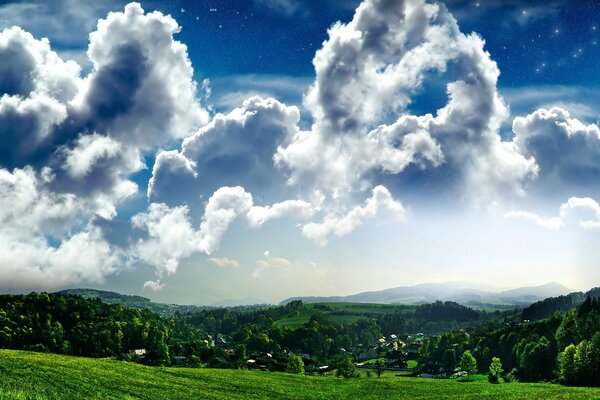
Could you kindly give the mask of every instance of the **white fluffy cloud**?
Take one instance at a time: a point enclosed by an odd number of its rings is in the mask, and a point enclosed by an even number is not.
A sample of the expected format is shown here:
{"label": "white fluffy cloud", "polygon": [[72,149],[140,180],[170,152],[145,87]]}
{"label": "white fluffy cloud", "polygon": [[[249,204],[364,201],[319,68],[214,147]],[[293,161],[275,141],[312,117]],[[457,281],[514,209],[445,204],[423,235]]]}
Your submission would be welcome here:
{"label": "white fluffy cloud", "polygon": [[196,85],[186,46],[172,38],[180,30],[174,19],[159,12],[145,13],[139,4],[131,3],[121,12],[111,13],[98,23],[97,30],[91,34],[88,55],[93,70],[81,79],[81,67],[72,61],[63,61],[51,48],[48,39],[39,40],[17,27],[0,31],[0,58],[11,62],[0,62],[0,194],[4,208],[0,213],[2,245],[0,273],[17,276],[14,280],[0,280],[17,286],[30,279],[30,287],[47,288],[70,284],[102,281],[105,276],[117,272],[127,257],[124,249],[117,248],[106,239],[98,221],[114,219],[121,203],[139,191],[130,176],[144,168],[142,153],[190,134],[208,121],[208,114],[196,97]]}
{"label": "white fluffy cloud", "polygon": [[[287,201],[269,206],[254,206],[252,195],[239,187],[220,187],[207,201],[199,228],[195,229],[189,217],[189,207],[184,205],[172,208],[163,203],[151,203],[148,212],[135,215],[132,219],[133,225],[147,233],[147,237],[140,238],[134,247],[134,254],[140,260],[155,267],[158,275],[171,274],[177,270],[180,260],[186,258],[195,253],[204,253],[210,255],[216,251],[223,236],[235,219],[244,217],[250,226],[257,227],[272,219],[288,216],[304,219],[310,214],[306,211],[309,205],[298,201]],[[223,259],[212,258],[208,261],[220,266],[224,265]]]}
{"label": "white fluffy cloud", "polygon": [[353,231],[367,219],[375,217],[382,206],[387,208],[394,216],[400,220],[404,217],[405,210],[401,203],[395,200],[384,186],[377,186],[372,190],[372,195],[365,203],[365,207],[356,206],[346,214],[341,216],[327,215],[322,222],[305,224],[302,228],[302,232],[304,235],[318,244],[325,245],[330,235],[341,236],[345,236]]}
{"label": "white fluffy cloud", "polygon": [[157,281],[148,280],[150,281],[146,281],[143,285],[143,289],[146,290],[146,289],[150,290],[154,292],[162,291],[166,286],[166,284],[160,282],[160,280],[155,280]]}
{"label": "white fluffy cloud", "polygon": [[513,122],[513,130],[515,134],[514,142],[521,152],[535,158],[536,165],[539,166],[539,174],[538,185],[543,185],[553,190],[568,188],[583,188],[588,190],[590,182],[595,182],[600,173],[598,162],[600,158],[600,128],[594,124],[587,124],[577,119],[571,117],[570,113],[562,108],[555,107],[550,109],[539,109],[531,114],[524,117],[517,117]]}
{"label": "white fluffy cloud", "polygon": [[[399,174],[413,163],[422,169],[442,167],[453,171],[461,185],[472,196],[481,196],[491,201],[502,192],[523,194],[522,183],[536,174],[534,160],[522,156],[512,142],[503,142],[499,135],[500,124],[508,117],[507,109],[496,88],[499,72],[496,64],[484,50],[484,41],[475,34],[465,35],[461,33],[455,20],[442,4],[427,4],[424,0],[400,2],[366,0],[359,6],[352,21],[347,24],[338,23],[329,30],[329,38],[315,56],[316,81],[306,96],[306,107],[312,112],[315,122],[311,131],[297,133],[275,155],[278,164],[288,169],[292,184],[308,179],[319,182],[323,190],[335,197],[351,191],[362,191],[371,186],[372,173]],[[414,116],[409,113],[412,98],[431,74],[446,74],[450,79],[447,85],[448,103],[433,115]]]}
{"label": "white fluffy cloud", "polygon": [[[73,234],[69,232],[72,226],[89,218],[86,204],[72,194],[57,194],[43,188],[52,179],[47,170],[38,175],[29,167],[11,172],[0,168],[0,204],[6,205],[0,209],[0,286],[4,289],[47,288],[57,288],[86,282],[102,283],[106,275],[114,273],[123,261],[123,253],[106,242],[101,229],[89,224],[77,233]],[[59,241],[55,246],[50,242],[51,237]]]}
{"label": "white fluffy cloud", "polygon": [[212,264],[222,268],[231,267],[239,267],[240,263],[236,260],[225,257],[217,258],[218,257],[213,257],[206,260],[211,263],[213,263]]}
{"label": "white fluffy cloud", "polygon": [[581,228],[585,230],[600,230],[600,205],[593,199],[588,197],[584,198],[572,197],[560,206],[558,216],[554,217],[545,217],[531,212],[523,211],[514,211],[506,213],[504,217],[511,218],[522,218],[530,220],[545,228],[557,230],[565,226],[568,219],[570,217],[578,211],[585,214],[587,216],[580,215],[578,219],[578,223]]}
{"label": "white fluffy cloud", "polygon": [[193,69],[187,53],[187,47],[172,38],[181,29],[174,19],[159,12],[145,13],[139,3],[129,3],[122,12],[109,14],[106,19],[99,20],[97,30],[91,34],[88,55],[93,64],[93,72],[87,77],[75,103],[87,126],[94,130],[104,131],[118,138],[121,142],[144,148],[150,148],[167,142],[171,139],[185,137],[208,121],[208,112],[200,106],[196,96],[197,86],[193,78]]}
{"label": "white fluffy cloud", "polygon": [[195,197],[199,193],[211,193],[223,186],[241,186],[252,192],[267,192],[272,188],[276,191],[283,191],[285,180],[274,166],[273,155],[279,145],[285,137],[292,135],[298,130],[299,112],[297,107],[289,107],[271,98],[251,97],[243,102],[241,107],[236,108],[227,114],[217,114],[209,124],[183,140],[181,152],[167,151],[158,154],[153,170],[153,174],[148,190],[149,200],[170,202],[174,196],[181,202]]}

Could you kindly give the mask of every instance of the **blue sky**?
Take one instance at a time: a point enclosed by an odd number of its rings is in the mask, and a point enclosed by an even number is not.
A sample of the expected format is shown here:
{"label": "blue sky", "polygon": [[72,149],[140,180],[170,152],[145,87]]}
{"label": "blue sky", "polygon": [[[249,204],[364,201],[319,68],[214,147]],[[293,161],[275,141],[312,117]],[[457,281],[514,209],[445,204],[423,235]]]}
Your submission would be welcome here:
{"label": "blue sky", "polygon": [[0,198],[4,207],[0,214],[0,289],[7,291],[51,290],[87,286],[142,294],[160,301],[209,304],[224,300],[278,301],[289,296],[343,294],[432,281],[463,281],[501,288],[558,281],[574,289],[585,289],[600,283],[597,243],[600,237],[600,131],[598,127],[600,8],[594,1],[450,1],[443,3],[408,0],[323,1],[261,0],[144,1],[140,2],[0,1]]}

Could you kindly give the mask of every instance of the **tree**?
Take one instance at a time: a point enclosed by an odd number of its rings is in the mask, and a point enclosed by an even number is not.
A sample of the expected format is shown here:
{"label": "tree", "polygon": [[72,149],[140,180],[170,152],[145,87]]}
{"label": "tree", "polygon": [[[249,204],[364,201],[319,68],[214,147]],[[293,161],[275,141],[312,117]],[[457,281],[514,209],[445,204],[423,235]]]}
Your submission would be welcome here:
{"label": "tree", "polygon": [[303,375],[305,370],[304,369],[304,364],[303,359],[296,355],[291,355],[287,360],[286,372],[288,373],[295,374],[299,374]]}
{"label": "tree", "polygon": [[347,379],[360,377],[360,373],[358,372],[356,367],[348,357],[345,357],[337,363],[335,375],[338,377],[343,377]]}
{"label": "tree", "polygon": [[386,366],[385,360],[382,358],[377,358],[375,361],[375,371],[377,375],[377,376],[379,379],[381,375],[384,371]]}
{"label": "tree", "polygon": [[454,350],[455,349],[447,349],[444,353],[442,361],[443,363],[444,368],[447,373],[451,373],[454,369],[456,364],[456,354]]}
{"label": "tree", "polygon": [[467,380],[470,380],[470,375],[477,373],[477,362],[475,358],[469,350],[466,350],[462,355],[459,364],[459,369],[467,373]]}
{"label": "tree", "polygon": [[578,373],[577,367],[575,363],[576,346],[572,344],[568,345],[559,356],[559,360],[560,378],[561,382],[567,385],[572,385],[577,383]]}
{"label": "tree", "polygon": [[499,381],[499,377],[502,375],[503,371],[502,365],[499,357],[493,357],[491,363],[489,367],[488,380],[491,383],[498,383]]}

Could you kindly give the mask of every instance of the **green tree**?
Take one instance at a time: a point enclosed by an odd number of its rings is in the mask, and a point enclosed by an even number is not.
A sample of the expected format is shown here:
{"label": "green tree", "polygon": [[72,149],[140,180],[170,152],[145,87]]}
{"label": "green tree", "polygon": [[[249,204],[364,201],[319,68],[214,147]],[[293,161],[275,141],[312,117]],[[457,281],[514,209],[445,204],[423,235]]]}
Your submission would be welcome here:
{"label": "green tree", "polygon": [[454,369],[456,365],[456,354],[454,350],[455,349],[447,349],[444,353],[442,361],[443,363],[444,368],[447,373],[451,373]]}
{"label": "green tree", "polygon": [[357,369],[353,362],[347,356],[337,363],[335,375],[338,377],[343,377],[347,379],[360,377],[360,374]]}
{"label": "green tree", "polygon": [[560,378],[561,382],[565,384],[570,385],[576,384],[578,376],[577,366],[575,363],[576,345],[571,344],[566,347],[564,351],[560,354],[559,359]]}
{"label": "green tree", "polygon": [[292,355],[287,359],[286,372],[294,374],[304,374],[304,364],[303,359],[296,355]]}
{"label": "green tree", "polygon": [[459,369],[467,373],[467,380],[470,380],[470,375],[477,373],[477,362],[475,358],[469,350],[466,350],[462,355],[459,364]]}
{"label": "green tree", "polygon": [[377,358],[375,361],[375,371],[377,375],[378,378],[381,378],[380,377],[384,371],[386,366],[386,363],[384,359],[382,358]]}
{"label": "green tree", "polygon": [[500,358],[496,357],[493,357],[490,366],[489,365],[488,381],[492,383],[498,383],[499,379],[503,372],[503,370]]}

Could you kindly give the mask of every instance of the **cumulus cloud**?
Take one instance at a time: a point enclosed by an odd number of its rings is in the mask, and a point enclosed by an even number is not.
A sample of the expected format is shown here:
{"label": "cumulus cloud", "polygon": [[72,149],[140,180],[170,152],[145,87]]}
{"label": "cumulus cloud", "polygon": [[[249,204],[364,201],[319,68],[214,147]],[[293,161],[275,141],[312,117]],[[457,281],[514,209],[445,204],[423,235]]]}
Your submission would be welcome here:
{"label": "cumulus cloud", "polygon": [[505,218],[522,218],[530,220],[545,228],[557,230],[565,226],[568,218],[572,216],[577,211],[585,213],[592,216],[585,218],[581,216],[578,221],[579,226],[585,230],[600,230],[600,204],[592,198],[587,197],[585,198],[572,197],[560,206],[558,216],[554,217],[544,217],[534,213],[525,211],[513,211],[505,214]]}
{"label": "cumulus cloud", "polygon": [[[270,206],[254,206],[253,197],[241,187],[220,187],[207,201],[199,228],[195,229],[189,217],[189,208],[185,205],[172,208],[163,203],[151,203],[148,212],[135,215],[132,219],[133,225],[148,235],[139,239],[134,247],[134,254],[140,260],[155,267],[158,275],[171,274],[177,270],[180,260],[186,258],[195,253],[204,253],[210,255],[217,250],[223,236],[236,219],[244,217],[250,226],[257,227],[271,219],[289,215],[299,218],[304,218],[307,214],[304,205],[294,201],[278,203]],[[212,258],[208,260],[222,267],[223,259]]]}
{"label": "cumulus cloud", "polygon": [[537,184],[551,190],[581,188],[587,189],[590,183],[595,182],[600,173],[600,167],[597,162],[600,157],[600,128],[595,124],[587,124],[571,116],[569,112],[559,107],[548,109],[539,109],[524,117],[518,117],[513,120],[514,143],[522,153],[534,158],[540,172]]}
{"label": "cumulus cloud", "polygon": [[143,285],[143,289],[146,290],[146,289],[150,290],[154,292],[162,291],[166,286],[166,284],[160,282],[160,280],[155,280],[157,281],[148,280],[150,281],[146,281]]}
{"label": "cumulus cloud", "polygon": [[[496,88],[499,72],[496,64],[483,49],[484,41],[475,34],[467,35],[461,33],[455,20],[443,5],[418,0],[402,2],[367,0],[358,7],[352,21],[347,24],[338,23],[329,30],[329,38],[315,56],[316,80],[307,95],[305,105],[312,112],[315,122],[311,131],[294,133],[288,144],[280,147],[275,157],[278,164],[288,170],[291,184],[309,179],[319,182],[322,189],[335,197],[345,193],[364,190],[372,185],[373,173],[400,174],[413,164],[422,169],[435,169],[443,165],[455,175],[455,179],[445,179],[443,183],[459,182],[469,195],[492,200],[502,192],[523,194],[523,182],[536,174],[534,161],[521,155],[513,143],[502,141],[499,135],[500,124],[508,117],[507,109]],[[411,115],[409,111],[414,96],[433,73],[447,77],[448,103],[435,114]]]}
{"label": "cumulus cloud", "polygon": [[239,263],[237,260],[228,258],[226,257],[218,258],[212,257],[214,258],[210,258],[206,261],[208,261],[214,265],[215,265],[222,268],[231,267],[239,267]]}
{"label": "cumulus cloud", "polygon": [[[190,134],[208,122],[208,112],[200,105],[186,46],[173,38],[180,29],[174,19],[159,12],[145,13],[139,4],[131,3],[121,12],[112,13],[98,22],[96,31],[91,33],[88,54],[92,67],[88,75],[82,78],[80,65],[72,61],[63,61],[51,48],[48,39],[39,40],[18,27],[4,29],[0,34],[0,58],[11,61],[0,65],[0,192],[3,204],[11,205],[0,214],[3,253],[0,263],[2,273],[11,273],[23,280],[31,278],[31,286],[44,288],[83,282],[101,282],[105,276],[116,273],[127,258],[125,249],[117,248],[107,240],[98,220],[114,219],[120,204],[139,191],[131,176],[145,167],[141,154]],[[164,263],[167,272],[177,268],[167,258]],[[153,253],[148,249],[140,249],[141,259]],[[160,220],[149,218],[147,227]],[[157,257],[167,257],[160,251]]]}
{"label": "cumulus cloud", "polygon": [[325,245],[332,234],[339,237],[347,235],[353,231],[367,219],[375,217],[380,209],[385,206],[397,219],[402,219],[405,214],[405,210],[401,203],[395,200],[384,186],[376,186],[372,192],[372,197],[366,200],[364,207],[356,206],[346,214],[341,216],[327,215],[321,223],[308,223],[302,226],[302,233],[307,237],[320,245]]}
{"label": "cumulus cloud", "polygon": [[[250,192],[282,191],[284,187],[285,179],[274,166],[272,157],[279,143],[286,137],[296,132],[299,119],[299,110],[295,107],[289,107],[271,98],[252,97],[244,101],[243,105],[226,114],[217,114],[209,124],[183,140],[181,152],[172,151],[159,153],[153,169],[153,176],[148,191],[148,196],[152,201],[173,202],[177,203],[194,198],[200,193],[211,193],[223,186],[242,186]],[[170,190],[176,181],[180,189],[175,192]]]}
{"label": "cumulus cloud", "polygon": [[25,289],[38,288],[51,289],[83,283],[102,283],[107,275],[114,273],[124,261],[124,253],[107,242],[101,229],[89,223],[76,233],[70,233],[72,225],[84,222],[89,217],[87,208],[83,202],[72,194],[58,194],[47,190],[45,186],[52,178],[46,170],[38,175],[31,167],[10,172],[5,169],[0,169],[0,203],[8,206],[0,209],[0,289]]}
{"label": "cumulus cloud", "polygon": [[97,30],[91,34],[88,55],[93,64],[93,71],[86,79],[75,103],[89,129],[108,132],[124,143],[148,148],[165,143],[171,138],[180,138],[188,135],[208,121],[208,113],[196,99],[197,86],[193,78],[193,69],[184,44],[173,39],[173,35],[181,30],[174,19],[159,12],[145,13],[139,3],[127,4],[123,12],[111,13],[104,20],[99,20]]}

